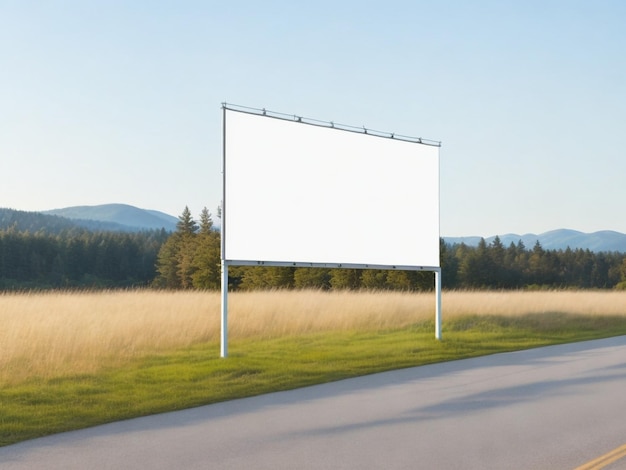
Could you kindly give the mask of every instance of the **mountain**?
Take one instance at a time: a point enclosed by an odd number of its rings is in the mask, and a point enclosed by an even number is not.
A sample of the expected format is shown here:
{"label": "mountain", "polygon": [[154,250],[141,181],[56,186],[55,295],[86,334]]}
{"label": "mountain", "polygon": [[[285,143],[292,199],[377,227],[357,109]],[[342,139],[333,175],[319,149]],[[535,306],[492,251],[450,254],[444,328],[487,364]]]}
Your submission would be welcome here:
{"label": "mountain", "polygon": [[60,216],[72,220],[78,225],[91,229],[133,231],[164,228],[167,232],[176,230],[177,218],[159,211],[142,209],[127,204],[106,204],[93,206],[78,206],[42,211],[43,214]]}
{"label": "mountain", "polygon": [[[143,209],[124,204],[106,204],[93,206],[77,206],[51,210],[39,213],[19,211],[8,209],[0,209],[0,230],[14,226],[19,231],[39,231],[56,232],[78,226],[89,230],[110,231],[136,231],[163,228],[167,231],[175,231],[178,218],[159,211]],[[538,240],[542,247],[547,250],[586,249],[595,252],[617,252],[626,253],[626,234],[608,230],[588,233],[567,229],[559,229],[538,234],[510,234],[498,235],[505,248],[512,243],[516,244],[521,240],[527,249],[531,249]],[[444,237],[444,241],[451,245],[464,243],[469,246],[477,246],[481,240],[480,236],[457,237]],[[488,245],[495,239],[495,235],[484,239]],[[219,227],[219,218],[215,222]]]}
{"label": "mountain", "polygon": [[[592,233],[585,233],[574,230],[566,229],[560,229],[538,234],[531,233],[522,235],[514,234],[507,234],[498,236],[505,247],[512,243],[516,244],[521,240],[528,250],[532,248],[538,240],[544,249],[555,250],[570,248],[571,249],[588,249],[594,252],[608,252],[613,251],[626,253],[626,234],[613,231],[600,231]],[[481,237],[476,236],[472,237],[444,237],[445,242],[451,244],[458,244],[463,243],[469,246],[477,246],[480,241]],[[484,239],[488,245],[495,239],[495,235]]]}
{"label": "mountain", "polygon": [[76,230],[77,226],[73,221],[62,217],[51,215],[47,215],[36,212],[30,212],[4,208],[0,208],[0,230],[14,229],[18,232],[28,232],[35,233],[39,232],[55,234]]}

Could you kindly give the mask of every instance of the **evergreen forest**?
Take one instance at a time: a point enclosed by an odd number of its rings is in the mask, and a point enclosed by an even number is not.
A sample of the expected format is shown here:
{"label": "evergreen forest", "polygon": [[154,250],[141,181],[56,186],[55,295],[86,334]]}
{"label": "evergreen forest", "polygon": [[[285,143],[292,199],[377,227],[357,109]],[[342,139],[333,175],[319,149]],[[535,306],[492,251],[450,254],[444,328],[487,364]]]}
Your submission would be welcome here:
{"label": "evergreen forest", "polygon": [[[187,206],[181,214],[175,231],[153,230],[134,232],[95,231],[75,227],[58,219],[52,228],[43,229],[36,215],[14,211],[12,223],[0,226],[0,291],[63,288],[124,288],[137,287],[167,289],[197,289],[220,290],[220,232],[215,229],[210,212],[205,207],[196,222]],[[497,236],[490,244],[482,240],[477,247],[440,242],[443,289],[626,289],[626,254],[618,252],[595,252],[580,249],[546,250],[538,243],[528,248],[520,241],[505,247]],[[434,284],[433,273],[416,271],[282,267],[231,266],[229,270],[229,288],[233,290],[308,288],[327,290],[342,289],[431,290]]]}

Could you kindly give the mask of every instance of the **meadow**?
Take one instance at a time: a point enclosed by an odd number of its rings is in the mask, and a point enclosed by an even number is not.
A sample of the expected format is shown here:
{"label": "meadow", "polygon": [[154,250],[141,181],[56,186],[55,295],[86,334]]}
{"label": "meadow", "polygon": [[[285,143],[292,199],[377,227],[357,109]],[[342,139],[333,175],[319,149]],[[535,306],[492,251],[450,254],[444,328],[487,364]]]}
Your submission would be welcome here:
{"label": "meadow", "polygon": [[182,408],[398,368],[550,344],[626,334],[626,292],[620,291],[443,291],[443,341],[434,340],[434,293],[323,291],[268,291],[231,293],[229,297],[229,359],[219,359],[220,299],[219,292],[143,291],[3,293],[0,298],[0,445],[51,433],[137,416]]}

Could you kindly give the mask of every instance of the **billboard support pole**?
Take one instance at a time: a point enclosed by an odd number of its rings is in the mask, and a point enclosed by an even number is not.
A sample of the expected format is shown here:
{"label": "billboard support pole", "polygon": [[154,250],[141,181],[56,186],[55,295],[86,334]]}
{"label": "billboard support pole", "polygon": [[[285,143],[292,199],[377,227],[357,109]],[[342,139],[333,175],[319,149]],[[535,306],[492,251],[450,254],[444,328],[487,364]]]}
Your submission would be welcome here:
{"label": "billboard support pole", "polygon": [[226,249],[225,241],[226,199],[225,201],[226,187],[226,111],[225,102],[222,105],[222,190],[221,213],[221,234],[220,238],[221,264],[221,309],[220,356],[225,359],[228,354],[228,264],[225,258]]}
{"label": "billboard support pole", "polygon": [[436,307],[435,336],[437,340],[441,340],[442,336],[441,330],[442,328],[441,300],[442,295],[441,292],[441,268],[435,270],[435,280],[436,302]]}
{"label": "billboard support pole", "polygon": [[221,350],[220,355],[222,358],[226,358],[228,354],[228,281],[228,265],[225,260],[222,260],[221,265],[221,337]]}

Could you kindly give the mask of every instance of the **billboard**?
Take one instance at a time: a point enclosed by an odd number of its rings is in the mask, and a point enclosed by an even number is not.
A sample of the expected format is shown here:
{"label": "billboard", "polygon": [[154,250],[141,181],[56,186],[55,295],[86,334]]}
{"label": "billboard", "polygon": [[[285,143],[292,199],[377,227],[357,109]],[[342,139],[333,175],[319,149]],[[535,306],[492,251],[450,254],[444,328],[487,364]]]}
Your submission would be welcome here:
{"label": "billboard", "polygon": [[224,107],[224,190],[222,230],[224,260],[231,264],[250,262],[269,264],[319,265],[394,268],[439,268],[439,147],[361,132],[353,132],[328,125],[317,125]]}

